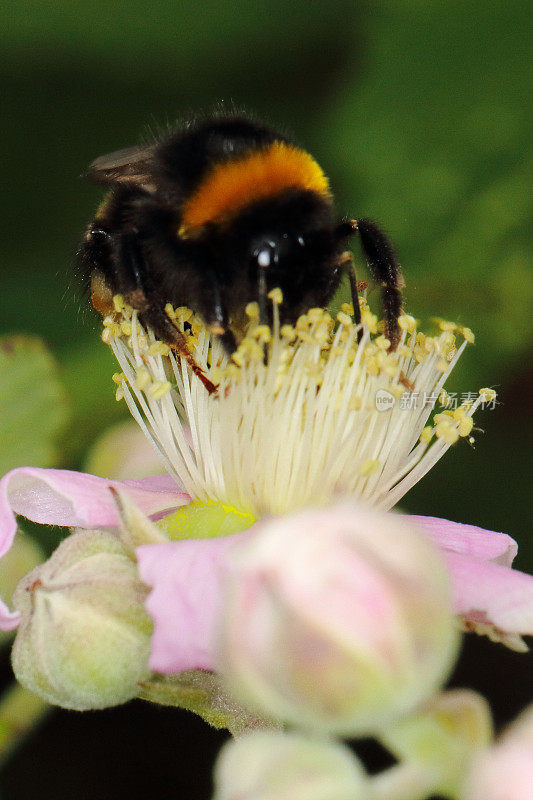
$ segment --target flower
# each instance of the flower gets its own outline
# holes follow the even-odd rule
[[[216,670],[225,675],[233,695],[245,705],[273,717],[307,728],[336,735],[369,735],[381,730],[431,695],[446,678],[457,654],[458,636],[451,611],[451,599],[445,567],[434,544],[398,514],[370,511],[348,502],[325,509],[307,510],[266,521],[242,542],[227,563],[214,628],[217,633],[214,650]]]
[[[481,390],[477,399],[431,417],[433,402],[447,403],[444,383],[468,341],[474,339],[470,330],[440,322],[440,334],[430,338],[416,331],[414,318],[401,317],[402,336],[397,350],[392,353],[376,319],[362,301],[362,328],[355,326],[345,305],[336,322],[322,309],[312,309],[293,326],[279,326],[278,312],[279,293],[273,292],[274,329],[258,325],[256,304],[247,307],[251,329],[231,361],[190,310],[167,308],[169,316],[186,335],[197,363],[219,387],[216,396],[209,395],[185,362],[141,326],[135,312],[118,296],[114,298],[116,313],[104,320],[104,337],[118,357],[122,372],[114,376],[118,398],[124,398],[138,423],[158,450],[169,474],[139,481],[111,481],[69,471],[17,468],[0,480],[0,556],[10,548],[16,529],[15,512],[42,523],[88,528],[118,525],[117,511],[108,487],[122,489],[151,519],[162,519],[170,538],[198,537],[207,516],[218,516],[217,532],[225,535],[247,528],[262,516],[296,511],[300,508],[326,506],[343,496],[387,511],[433,466],[455,440],[471,438],[474,410],[494,396],[492,390]],[[447,560],[455,596],[455,606],[469,629],[485,633],[518,649],[524,647],[519,635],[533,633],[533,579],[510,569],[517,545],[507,535],[433,518],[416,518],[441,548]],[[210,562],[215,573],[218,562],[213,539],[204,541],[172,542],[138,549],[142,577],[155,589],[148,601],[155,624],[151,666],[180,660],[179,654],[159,646],[179,581],[184,603],[188,589],[182,558],[191,565]],[[0,627],[16,628],[18,615],[0,606]],[[194,662],[196,632],[187,628],[185,636],[191,638],[190,661]],[[214,577],[201,599],[218,594],[218,583]],[[219,525],[222,516],[232,524]],[[456,333],[464,340],[457,346]]]

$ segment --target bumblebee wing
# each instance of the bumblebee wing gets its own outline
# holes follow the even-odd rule
[[[125,148],[102,156],[94,160],[82,177],[94,183],[109,186],[119,183],[126,183],[139,185],[149,189],[152,183],[151,171],[154,149],[154,145],[147,145]]]

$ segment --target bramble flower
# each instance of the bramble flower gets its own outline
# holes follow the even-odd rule
[[[393,353],[376,318],[362,301],[362,327],[355,326],[347,305],[334,321],[323,309],[312,309],[292,326],[279,325],[280,292],[273,290],[273,329],[258,324],[256,304],[248,306],[249,332],[231,359],[190,310],[167,307],[168,315],[186,336],[197,363],[219,390],[211,396],[184,361],[140,325],[136,313],[117,295],[114,314],[104,320],[104,339],[112,347],[122,370],[114,376],[118,400],[122,398],[159,453],[169,474],[142,481],[115,482],[67,471],[20,468],[8,473],[0,483],[0,554],[10,548],[16,528],[13,511],[40,522],[86,528],[117,526],[118,516],[108,486],[121,490],[172,539],[185,539],[138,549],[141,576],[154,589],[147,603],[155,625],[150,665],[166,672],[206,665],[205,629],[193,628],[194,602],[218,603],[216,572],[222,552],[236,535],[267,515],[292,513],[306,507],[326,507],[343,498],[388,511],[458,439],[472,439],[474,411],[495,397],[490,388],[452,410],[443,385],[472,335],[471,331],[440,321],[440,333],[432,338],[417,331],[413,317],[401,316],[402,337]],[[415,518],[442,550],[451,576],[455,607],[469,629],[480,631],[517,649],[524,648],[520,635],[533,633],[533,579],[510,569],[517,545],[507,535],[431,518]],[[204,576],[202,597],[186,575],[194,567]],[[3,628],[16,627],[18,616],[4,608],[0,620]],[[187,612],[180,620],[172,605],[178,593]],[[434,403],[440,402],[445,410],[432,416]],[[189,638],[187,659],[182,648]],[[171,615],[175,628],[167,630]]]

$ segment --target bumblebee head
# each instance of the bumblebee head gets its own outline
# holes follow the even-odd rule
[[[340,279],[340,272],[336,264],[345,247],[345,241],[352,232],[336,223],[331,199],[310,191],[296,191],[256,204],[243,211],[224,233],[224,263],[222,270],[239,295],[244,286],[248,297],[228,296],[229,304],[260,300],[262,295],[277,287],[281,288],[284,298],[282,315],[287,322],[293,321],[311,305],[326,304]]]

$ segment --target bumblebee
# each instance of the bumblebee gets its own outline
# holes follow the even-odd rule
[[[246,305],[254,299],[258,302],[261,322],[269,322],[268,292],[280,286],[284,299],[280,308],[282,323],[291,323],[311,307],[328,305],[345,272],[349,275],[356,319],[359,311],[355,273],[347,242],[357,233],[373,276],[382,286],[387,333],[394,348],[399,340],[397,319],[401,311],[401,273],[387,236],[370,220],[338,220],[328,179],[313,157],[287,137],[261,123],[239,116],[217,115],[173,131],[151,144],[120,150],[95,160],[84,177],[110,189],[88,228],[78,254],[83,269],[90,279],[93,306],[107,314],[113,295],[118,292],[138,311],[141,322],[189,362],[209,390],[213,390],[186,347],[185,339],[166,314],[164,305],[187,306],[200,314],[209,330],[219,336],[229,354],[234,350],[239,339]]]

